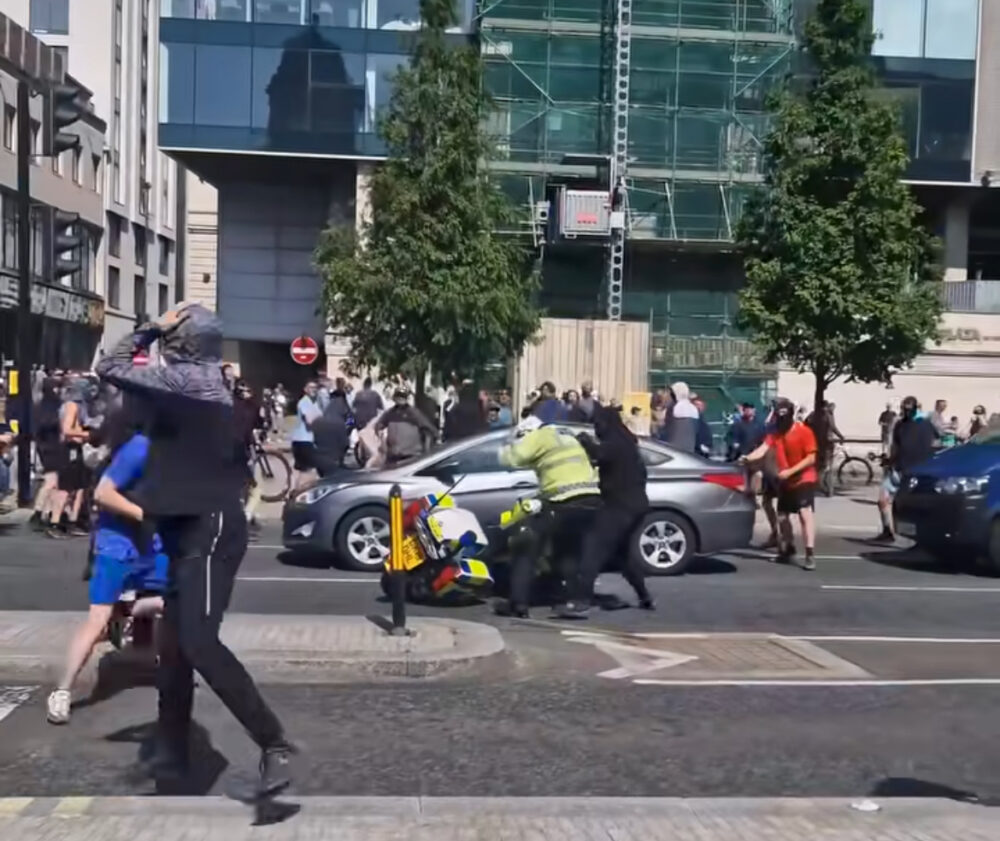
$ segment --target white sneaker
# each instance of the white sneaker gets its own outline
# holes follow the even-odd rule
[[[57,689],[48,696],[47,703],[47,720],[53,724],[59,725],[68,723],[70,718],[71,694],[68,690]]]

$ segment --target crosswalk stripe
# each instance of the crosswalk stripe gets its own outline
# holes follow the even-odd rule
[[[12,686],[8,687],[0,687],[0,721],[2,721],[21,705],[25,703],[30,699],[31,695],[38,687],[36,686]]]

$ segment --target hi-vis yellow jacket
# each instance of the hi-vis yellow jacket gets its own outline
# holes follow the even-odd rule
[[[554,426],[547,425],[530,432],[501,450],[500,463],[513,467],[534,469],[538,479],[541,498],[546,501],[557,502],[588,495],[599,495],[598,477],[585,450],[575,437],[561,432]]]

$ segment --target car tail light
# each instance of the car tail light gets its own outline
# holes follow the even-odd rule
[[[711,473],[702,475],[701,480],[724,487],[732,491],[737,491],[742,492],[746,489],[743,475],[739,473]]]

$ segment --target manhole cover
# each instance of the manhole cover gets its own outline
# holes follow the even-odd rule
[[[617,665],[598,674],[613,679],[649,679],[677,681],[762,680],[784,680],[789,681],[867,679],[870,675],[858,666],[808,642],[761,634],[668,634],[646,635],[612,634],[563,631],[566,641],[591,646],[611,658]]]

